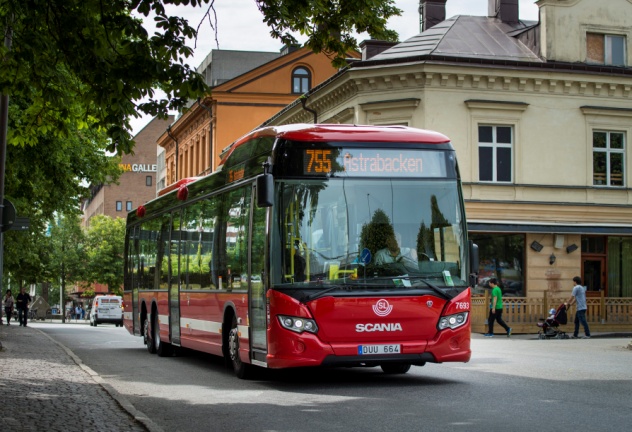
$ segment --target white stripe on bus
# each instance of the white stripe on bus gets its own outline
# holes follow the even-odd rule
[[[221,334],[222,330],[222,323],[218,322],[187,318],[181,318],[180,323],[181,329],[188,329],[216,334]],[[249,326],[238,325],[238,330],[242,339],[249,339]],[[163,325],[168,325],[169,321],[169,315],[159,315],[159,323]]]

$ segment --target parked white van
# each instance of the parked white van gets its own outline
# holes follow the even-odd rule
[[[112,323],[118,326],[123,326],[123,301],[121,296],[109,295],[97,295],[92,301],[89,320],[91,326],[96,326],[103,323]]]

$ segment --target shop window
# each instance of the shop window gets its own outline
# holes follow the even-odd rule
[[[512,158],[513,136],[513,128],[510,126],[478,125],[479,161],[479,177],[480,181],[493,182],[512,182]]]
[[[625,145],[625,135],[623,132],[603,131],[593,131],[593,185],[600,186],[611,186],[620,187],[624,186]]]
[[[625,54],[626,37],[619,35],[613,35],[594,33],[587,33],[586,37],[587,59],[587,63],[595,63],[607,65],[621,66],[625,66],[626,52]]]
[[[608,237],[608,297],[632,297],[632,268],[629,264],[632,260],[632,238],[628,237]]]
[[[521,234],[500,234],[490,233],[486,234],[470,233],[469,237],[479,248],[480,265],[478,274],[479,278],[475,293],[483,294],[485,288],[489,288],[489,278],[496,277],[505,297],[525,297],[524,276],[524,261],[525,237]]]
[[[292,94],[303,94],[310,90],[311,86],[311,76],[310,71],[303,67],[298,67],[293,70],[292,75]]]
[[[605,237],[598,237],[582,236],[581,244],[582,246],[582,253],[587,254],[605,254]]]

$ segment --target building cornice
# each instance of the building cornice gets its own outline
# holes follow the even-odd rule
[[[343,110],[357,94],[373,92],[386,92],[398,90],[409,92],[434,89],[463,91],[468,90],[477,90],[492,91],[499,95],[505,93],[515,95],[519,93],[569,97],[573,96],[594,97],[597,101],[607,97],[609,101],[619,101],[628,103],[632,95],[632,75],[621,75],[577,73],[566,69],[555,70],[476,67],[470,65],[423,62],[364,68],[351,68],[308,95],[307,106],[317,111],[320,116],[327,116],[327,112],[339,106]],[[272,121],[284,123],[311,122],[313,117],[311,113],[303,111],[299,104],[294,103]],[[521,105],[516,105],[515,109],[521,109]]]

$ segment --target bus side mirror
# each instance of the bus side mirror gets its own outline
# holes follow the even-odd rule
[[[274,183],[273,174],[265,173],[258,176],[256,185],[257,191],[257,207],[269,207],[273,205],[273,187]]]
[[[470,258],[470,273],[469,277],[470,279],[469,283],[470,287],[474,287],[477,285],[478,281],[479,259],[479,252],[478,245],[469,240]]]

